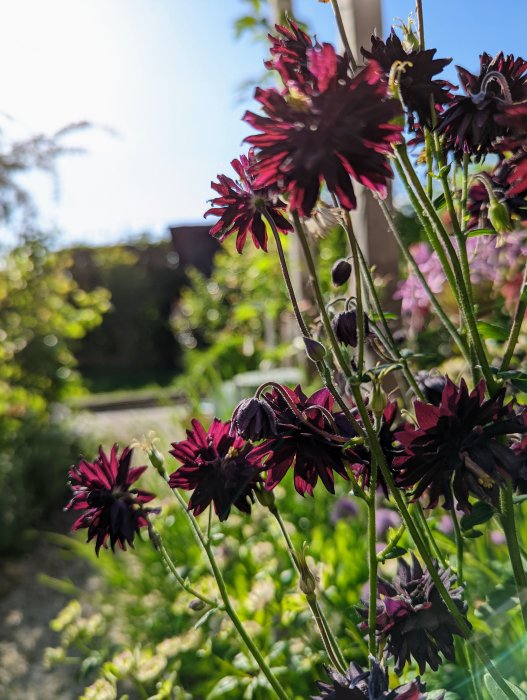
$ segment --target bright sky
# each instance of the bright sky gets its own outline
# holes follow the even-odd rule
[[[219,172],[229,172],[229,161],[243,150],[240,144],[248,129],[239,119],[251,101],[240,102],[238,87],[244,80],[261,75],[264,47],[234,39],[233,22],[247,7],[239,0],[2,0],[0,7],[0,113],[3,132],[19,137],[38,132],[51,132],[72,121],[87,120],[115,131],[114,136],[103,128],[69,138],[69,143],[86,147],[87,155],[64,158],[59,166],[60,190],[58,197],[48,179],[31,177],[44,223],[61,229],[63,242],[103,243],[124,239],[127,235],[147,230],[161,235],[169,224],[199,223],[211,194],[210,181]],[[525,35],[527,4],[524,0],[508,0],[500,5],[492,0],[424,0],[427,46],[437,46],[439,56],[453,56],[455,62],[474,70],[481,50],[527,54]],[[321,40],[334,39],[331,6],[312,0],[296,0],[297,14],[313,28]],[[413,0],[383,0],[385,33],[394,17],[406,17],[414,6]]]

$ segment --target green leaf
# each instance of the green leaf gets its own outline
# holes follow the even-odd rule
[[[468,530],[463,532],[463,536],[470,539],[475,539],[480,537],[484,534],[481,531],[474,529],[470,530]]]
[[[481,229],[476,229],[466,232],[466,237],[475,237],[485,235],[495,235],[496,233],[494,229],[488,228],[479,228]]]
[[[482,501],[479,501],[473,505],[472,513],[462,516],[460,523],[463,530],[469,530],[478,525],[485,523],[493,517],[495,510],[491,505]]]
[[[197,621],[192,628],[197,629],[206,623],[212,616],[217,610],[217,608],[212,608],[203,614]]]
[[[207,696],[206,700],[211,700],[222,697],[229,692],[239,687],[242,683],[241,679],[237,677],[233,676],[225,676],[214,686]]]
[[[489,673],[484,674],[484,681],[489,693],[494,700],[508,700],[507,696],[503,690],[499,686]],[[519,688],[510,682],[505,680],[505,682],[517,697],[522,700],[527,700],[527,695]]]
[[[527,500],[527,494],[522,494],[524,495],[519,495],[513,496],[513,503],[516,504],[520,504]]]
[[[492,324],[487,322],[482,321],[478,321],[477,324],[478,330],[481,336],[486,339],[490,339],[499,341],[503,342],[507,339],[508,335],[508,330],[496,324]]]
[[[396,546],[382,558],[385,560],[397,558],[406,554],[407,550],[404,548]]]

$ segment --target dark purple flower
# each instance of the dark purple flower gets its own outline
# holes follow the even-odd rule
[[[254,490],[260,480],[258,476],[258,468],[246,458],[252,447],[240,437],[230,434],[231,423],[221,421],[215,418],[207,432],[198,420],[192,420],[192,430],[187,430],[187,439],[173,444],[171,454],[183,465],[170,475],[169,483],[171,487],[193,491],[188,507],[197,516],[212,503],[220,520],[226,520],[233,505],[241,511],[249,514],[254,500]]]
[[[311,82],[313,77],[308,65],[308,50],[314,47],[310,37],[300,29],[297,23],[292,20],[288,19],[288,26],[275,25],[276,35],[269,34],[271,59],[265,62],[265,66],[270,70],[275,69],[279,74],[285,86],[294,87],[301,90],[307,87]]]
[[[465,95],[458,95],[453,98],[451,105],[440,117],[438,131],[444,136],[444,149],[454,151],[456,157],[461,158],[464,153],[470,154],[479,159],[487,153],[495,151],[494,144],[499,137],[507,136],[513,133],[514,123],[512,119],[508,119],[505,108],[512,103],[524,101],[527,97],[527,62],[519,57],[515,59],[513,55],[506,56],[501,52],[493,58],[485,52],[480,57],[480,74],[476,75],[458,66],[457,70]]]
[[[269,491],[277,486],[290,468],[294,468],[294,485],[298,493],[312,495],[319,478],[329,492],[334,493],[334,472],[348,480],[345,464],[358,458],[351,450],[343,450],[342,445],[348,439],[354,436],[354,432],[342,413],[332,413],[334,400],[329,391],[324,388],[307,397],[298,385],[293,391],[283,385],[280,390],[274,389],[265,395],[275,413],[277,421],[277,436],[261,444],[250,453],[251,461],[262,461],[262,469],[268,471],[265,488]]]
[[[269,404],[263,399],[253,397],[240,401],[234,410],[232,418],[231,433],[233,430],[245,440],[255,441],[269,438],[276,435],[277,430],[275,413]]]
[[[394,458],[394,469],[399,472],[396,479],[399,486],[406,487],[416,486],[413,495],[416,500],[426,491],[428,500],[428,507],[435,507],[442,495],[445,509],[454,508],[454,496],[458,503],[457,508],[467,513],[471,511],[469,496],[488,501],[496,502],[499,487],[506,479],[515,478],[521,465],[512,448],[503,443],[502,438],[512,434],[523,433],[526,429],[521,420],[514,412],[510,404],[504,405],[505,391],[501,390],[492,398],[485,401],[485,382],[481,383],[470,393],[464,380],[457,387],[448,377],[438,406],[416,401],[414,405],[417,425],[407,423],[402,431],[395,434],[403,449],[403,454]]]
[[[333,330],[339,342],[345,345],[355,348],[358,343],[358,329],[357,314],[356,309],[339,313],[333,318],[332,323]],[[366,337],[369,333],[369,318],[364,314],[364,328]]]
[[[407,51],[393,29],[385,42],[375,36],[371,36],[372,46],[370,52],[361,47],[361,53],[365,58],[377,61],[383,71],[383,77],[385,81],[389,80],[393,65],[397,62],[401,64],[401,69],[396,76],[402,100],[408,113],[409,127],[415,129],[414,114],[418,115],[418,127],[432,127],[432,103],[438,112],[442,111],[443,107],[451,101],[452,97],[450,90],[454,88],[452,84],[444,80],[434,80],[434,76],[442,72],[452,59],[434,59],[436,49],[421,50],[417,49]]]
[[[426,700],[425,686],[420,683],[419,678],[390,690],[387,671],[375,660],[370,671],[365,671],[353,661],[344,675],[332,669],[325,668],[331,682],[328,683],[317,681],[317,686],[321,695],[312,696],[311,700]]]
[[[211,200],[212,207],[205,213],[205,217],[211,215],[220,217],[216,224],[210,229],[210,234],[222,241],[233,233],[237,233],[236,246],[237,251],[241,254],[249,232],[256,248],[261,248],[267,252],[267,229],[261,214],[265,211],[273,221],[280,232],[285,233],[292,230],[292,226],[284,217],[281,212],[287,206],[267,188],[255,187],[253,178],[249,171],[256,161],[254,154],[250,151],[248,156],[241,155],[239,160],[234,159],[231,163],[239,178],[238,182],[224,175],[219,175],[217,183],[212,182],[211,186],[220,196]]]
[[[428,570],[423,570],[416,558],[412,556],[412,566],[408,565],[402,558],[398,561],[398,574],[391,583],[379,578],[378,583],[378,598],[376,612],[376,629],[378,637],[386,642],[385,655],[394,657],[396,673],[400,673],[407,662],[411,662],[412,657],[417,663],[421,674],[424,673],[427,663],[434,672],[442,662],[440,654],[450,661],[454,661],[454,635],[462,636],[461,630],[440,596]],[[452,588],[455,577],[450,571],[438,568],[439,575],[459,611],[465,616],[468,607],[462,598],[463,591],[462,587]],[[359,610],[364,619],[368,620],[368,609]],[[368,630],[368,624],[366,620],[359,626],[363,630]]]
[[[83,528],[88,528],[88,542],[96,538],[95,549],[98,556],[101,546],[106,547],[109,538],[111,548],[114,552],[116,543],[121,549],[126,550],[126,543],[133,547],[134,536],[143,527],[148,526],[148,513],[158,513],[160,509],[144,508],[144,504],[154,499],[154,494],[131,487],[148,467],[142,466],[130,469],[132,451],[128,446],[118,456],[118,447],[115,443],[108,456],[100,446],[98,458],[93,462],[83,461],[69,470],[69,485],[73,493],[73,497],[64,510],[87,510],[75,522],[72,527],[73,531]]]
[[[348,77],[347,64],[329,44],[307,50],[308,67],[313,77],[313,91],[302,95],[282,94],[276,89],[256,90],[255,97],[262,106],[265,116],[247,112],[244,119],[260,133],[247,138],[248,142],[259,149],[258,159],[253,168],[255,187],[276,188],[281,193],[289,195],[289,207],[305,217],[310,215],[318,199],[323,180],[345,209],[355,209],[356,202],[352,178],[382,196],[386,196],[388,181],[393,175],[387,156],[392,151],[392,145],[400,140],[402,127],[390,122],[400,114],[400,106],[397,100],[387,99],[387,86],[378,79],[378,65],[374,62],[354,78]]]
[[[394,458],[402,452],[394,445],[396,430],[399,429],[395,426],[398,410],[397,402],[390,402],[384,409],[381,421],[381,426],[378,435],[379,440],[388,468],[392,470]],[[362,456],[361,460],[356,462],[353,469],[354,473],[363,487],[370,487],[371,463],[371,456],[363,454],[365,451],[361,449],[357,452]],[[378,468],[377,482],[376,487],[381,489],[386,497],[388,497],[388,488],[386,482]]]
[[[331,270],[332,281],[335,286],[341,286],[346,283],[349,279],[352,271],[352,266],[346,259],[341,259],[336,261]]]

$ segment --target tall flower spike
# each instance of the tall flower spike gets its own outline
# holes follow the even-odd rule
[[[476,75],[458,66],[457,70],[465,95],[458,95],[453,98],[451,105],[440,117],[438,132],[443,135],[445,150],[452,150],[459,160],[465,153],[475,156],[478,160],[489,152],[495,152],[494,144],[499,137],[507,136],[514,132],[514,119],[508,118],[507,105],[527,99],[527,62],[519,57],[515,59],[513,55],[506,56],[501,52],[493,58],[485,52],[480,57],[480,74]]]
[[[427,663],[434,672],[442,662],[441,654],[449,661],[454,661],[454,635],[461,636],[461,632],[454,618],[447,608],[436,588],[428,570],[424,570],[413,555],[411,565],[399,558],[397,577],[390,583],[382,579],[378,580],[378,598],[376,612],[376,630],[380,640],[385,641],[385,655],[394,657],[396,673],[400,673],[407,662],[411,662],[412,658],[418,663],[420,673],[424,673]],[[463,588],[451,588],[455,578],[450,571],[439,568],[438,573],[460,613],[466,614],[467,607],[462,598]],[[365,620],[360,626],[361,630],[368,630],[368,609],[358,610]]]
[[[251,447],[241,437],[230,434],[231,423],[214,419],[207,432],[195,418],[192,423],[192,430],[187,430],[187,439],[173,444],[170,453],[183,464],[170,476],[169,483],[171,487],[193,491],[188,507],[197,516],[212,503],[220,520],[226,520],[233,505],[241,511],[249,514],[254,500],[254,490],[260,480],[257,473],[257,467],[246,459]]]
[[[387,156],[401,137],[402,126],[391,122],[402,113],[398,101],[387,98],[387,86],[379,80],[379,66],[375,61],[353,79],[348,76],[346,63],[328,43],[320,47],[307,50],[308,67],[313,77],[313,91],[299,97],[292,94],[282,94],[274,89],[256,89],[255,97],[262,107],[265,117],[248,111],[243,119],[260,133],[250,136],[246,140],[258,149],[258,159],[251,170],[255,177],[254,186],[264,188],[277,188],[281,194],[288,194],[290,208],[303,216],[309,216],[316,204],[323,180],[345,209],[351,210],[357,207],[352,178],[382,196],[386,195],[388,181],[393,175]]]
[[[447,377],[439,405],[434,405],[416,401],[414,405],[417,425],[407,423],[402,431],[395,434],[403,449],[402,456],[396,456],[393,462],[398,485],[406,488],[415,486],[414,495],[416,499],[426,492],[428,501],[427,507],[435,507],[443,496],[445,509],[454,508],[454,497],[458,504],[457,508],[467,513],[471,511],[470,496],[496,503],[499,487],[508,479],[514,479],[520,467],[519,459],[511,448],[502,442],[506,436],[525,432],[526,428],[519,416],[515,414],[510,404],[504,405],[505,391],[501,391],[492,398],[485,401],[485,382],[481,383],[470,393],[464,379],[458,387]]]
[[[307,397],[298,385],[293,391],[284,385],[280,391],[274,389],[266,394],[266,398],[275,413],[277,426],[277,435],[258,446],[250,454],[250,459],[261,464],[263,471],[267,470],[266,490],[273,490],[284,477],[290,468],[294,469],[294,487],[300,495],[312,495],[319,478],[329,492],[334,493],[334,472],[348,480],[345,463],[359,461],[359,457],[352,451],[342,449],[343,437],[350,438],[354,436],[354,432],[342,413],[332,413],[334,400],[327,389],[322,389]],[[295,410],[291,409],[290,404],[294,406]],[[302,413],[303,419],[298,416]]]
[[[361,47],[362,56],[370,60],[376,60],[382,69],[384,81],[388,81],[391,76],[393,66],[397,63],[401,66],[397,79],[401,98],[408,112],[409,127],[413,130],[416,126],[414,117],[416,113],[419,127],[432,127],[431,103],[433,103],[438,112],[442,111],[445,105],[449,104],[452,98],[450,90],[455,88],[452,84],[444,80],[434,80],[434,76],[442,72],[452,59],[440,59],[434,58],[437,49],[422,50],[418,49],[406,51],[401,41],[393,29],[385,42],[375,36],[371,37],[372,44],[370,52]]]
[[[84,528],[88,530],[88,542],[95,538],[95,549],[98,556],[101,547],[106,547],[108,538],[113,552],[116,544],[122,549],[126,549],[126,544],[133,546],[134,535],[143,527],[148,526],[148,514],[159,512],[159,509],[145,508],[144,505],[154,499],[154,495],[146,491],[130,488],[148,467],[142,466],[130,469],[132,450],[127,447],[118,455],[118,446],[114,444],[108,456],[100,446],[98,458],[93,462],[83,460],[69,471],[69,484],[74,496],[64,510],[86,510],[72,525],[72,531]]]
[[[251,150],[247,156],[242,155],[239,160],[235,159],[230,163],[240,179],[238,182],[224,175],[219,175],[217,183],[212,182],[211,187],[220,195],[211,200],[212,207],[205,213],[205,217],[212,215],[220,217],[209,233],[223,242],[232,233],[237,233],[236,246],[238,253],[242,252],[249,232],[256,248],[261,248],[267,252],[267,232],[262,213],[265,210],[280,232],[285,233],[292,230],[292,226],[285,218],[282,213],[286,205],[267,188],[255,187],[250,170],[257,160]]]

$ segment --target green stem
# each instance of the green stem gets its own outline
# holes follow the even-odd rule
[[[470,160],[470,155],[466,153],[463,156],[462,186],[461,197],[461,211],[460,220],[463,231],[465,231],[468,209],[467,210],[468,196],[469,168]]]
[[[423,13],[422,0],[416,0],[416,12],[418,20],[419,44],[420,51],[425,49],[425,41],[424,24]]]
[[[357,71],[358,66],[351,49],[340,11],[338,0],[331,0],[339,33],[351,66],[353,74]]]
[[[429,299],[438,317],[458,347],[466,361],[470,364],[470,355],[463,339],[458,332],[439,303],[435,295],[430,288],[416,261],[398,230],[389,210],[384,201],[379,199],[378,201],[391,231],[395,238],[407,262],[419,280]]]
[[[400,540],[406,529],[406,524],[402,523],[397,530],[394,535],[390,540],[386,547],[377,554],[377,559],[379,563],[383,563],[386,559],[388,554],[392,552],[398,544]]]
[[[501,520],[507,543],[509,555],[512,567],[523,620],[527,632],[527,579],[522,560],[517,531],[514,511],[513,494],[512,484],[508,480],[506,484],[501,490],[500,496],[501,514]]]
[[[527,309],[527,264],[524,271],[521,290],[515,311],[513,321],[507,342],[506,349],[500,370],[504,371],[508,369],[513,356]]]
[[[278,680],[273,673],[257,647],[245,629],[235,610],[232,605],[222,574],[217,564],[210,544],[207,540],[194,516],[188,509],[188,505],[177,489],[171,489],[177,499],[190,523],[196,537],[201,547],[207,558],[213,575],[215,579],[223,602],[223,606],[225,611],[229,617],[242,640],[245,644],[255,661],[278,697],[282,700],[289,700],[285,691]]]
[[[455,539],[456,545],[457,567],[457,576],[459,585],[464,585],[463,567],[464,551],[464,543],[459,521],[456,511],[454,506],[451,511],[451,515],[454,526]]]
[[[196,590],[185,581],[178,572],[175,564],[170,556],[158,531],[150,524],[149,529],[149,536],[155,548],[160,554],[166,567],[174,577],[179,585],[188,593],[194,597],[204,602],[204,603],[212,608],[216,608],[220,607],[217,601],[208,598]]]
[[[306,598],[312,612],[325,648],[330,660],[341,673],[345,673],[347,666],[345,659],[336,639],[319,605],[315,593],[310,594],[306,594]],[[294,567],[301,578],[302,573],[294,556],[294,548],[290,537],[277,506],[274,504],[267,507],[277,522],[284,538],[289,555]]]
[[[358,337],[358,359],[357,363],[359,376],[362,376],[364,369],[365,324],[362,296],[362,289],[360,269],[360,264],[357,241],[354,235],[349,237],[354,269],[356,305]],[[344,210],[344,216],[347,228],[351,230],[352,226],[349,211]]]
[[[306,261],[309,275],[326,334],[329,340],[334,354],[344,374],[347,378],[351,378],[352,374],[335,335],[328,315],[318,280],[316,269],[307,238],[298,214],[297,212],[293,212],[294,223],[296,232],[301,244]]]
[[[372,657],[376,658],[377,654],[376,633],[377,593],[377,573],[378,561],[376,549],[376,514],[375,491],[377,483],[378,473],[378,466],[374,457],[371,461],[370,492],[368,507],[368,550],[369,572],[369,607],[368,614],[369,652]]]
[[[416,502],[414,505],[414,509],[417,514],[417,519],[420,523],[423,529],[424,537],[425,541],[430,542],[431,548],[434,552],[437,559],[445,569],[447,566],[447,562],[436,541],[425,516],[420,502]]]

